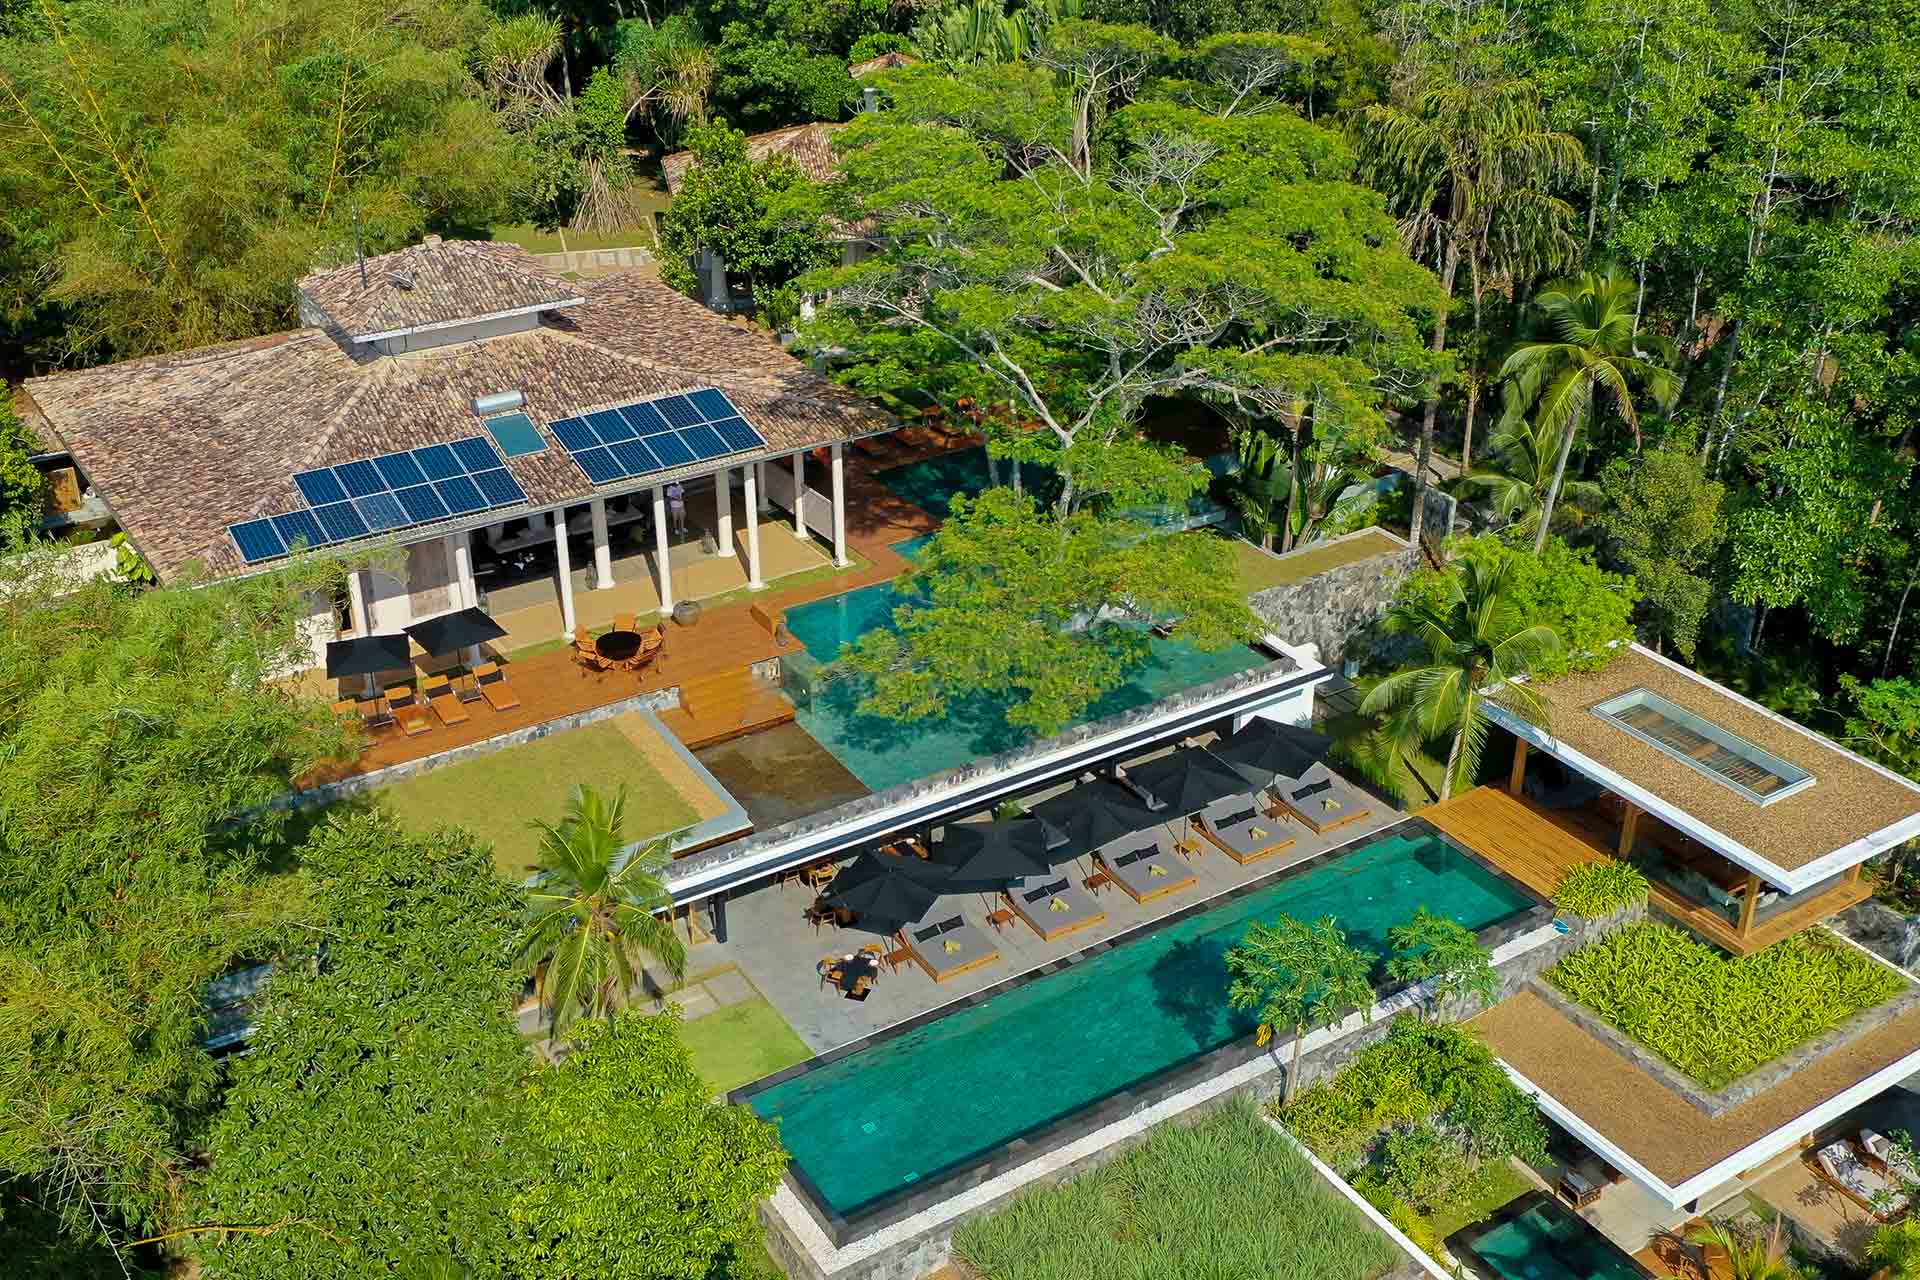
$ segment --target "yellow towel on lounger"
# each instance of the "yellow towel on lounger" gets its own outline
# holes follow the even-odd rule
[[[1341,800],[1329,797],[1322,799],[1323,810],[1326,812],[1332,812],[1338,810],[1341,806]]]
[[[1156,864],[1151,864],[1148,869],[1150,876],[1164,876],[1168,874],[1166,867]]]
[[[1069,905],[1063,900],[1057,897],[1050,900],[1048,910],[1057,913],[1064,913],[1070,910]]]
[[[962,949],[962,945],[955,941],[949,940],[944,943],[944,947],[947,954],[958,954]]]
[[[1249,827],[1249,835],[1255,839],[1265,839],[1270,833],[1267,829],[1256,826]]]

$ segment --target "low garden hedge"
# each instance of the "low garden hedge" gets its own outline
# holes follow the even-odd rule
[[[1895,972],[1821,929],[1805,931],[1750,956],[1730,957],[1671,926],[1644,921],[1627,926],[1566,956],[1544,975],[1553,986],[1709,1089],[1721,1089],[1763,1064],[1904,991],[1908,984]]]
[[[1560,910],[1591,919],[1607,916],[1645,901],[1648,894],[1648,883],[1644,874],[1630,864],[1611,858],[1600,858],[1569,870],[1562,878],[1553,895],[1553,903]]]

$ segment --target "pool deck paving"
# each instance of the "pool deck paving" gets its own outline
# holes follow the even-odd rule
[[[1001,954],[999,959],[937,985],[914,963],[882,974],[865,1001],[854,1001],[820,984],[817,962],[884,939],[857,929],[815,929],[804,917],[813,894],[799,882],[761,889],[731,899],[727,905],[727,941],[701,947],[701,963],[735,963],[815,1053],[823,1053],[1075,953],[1090,946],[1364,838],[1406,816],[1376,798],[1372,814],[1323,838],[1291,819],[1283,824],[1298,843],[1281,855],[1243,867],[1209,844],[1189,863],[1199,882],[1193,888],[1140,904],[1112,885],[1098,892],[1095,899],[1108,915],[1104,922],[1048,943],[1017,919],[997,931],[988,927],[988,911],[1005,904],[980,894],[953,894],[928,914],[938,918],[957,913],[989,935]],[[1080,883],[1089,875],[1085,858],[1059,868],[1058,875]]]

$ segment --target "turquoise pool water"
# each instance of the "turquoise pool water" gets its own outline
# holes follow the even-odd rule
[[[1645,1280],[1650,1274],[1582,1220],[1553,1202],[1542,1199],[1532,1207],[1485,1230],[1474,1229],[1461,1234],[1469,1248],[1486,1268],[1504,1280]]]
[[[976,447],[939,454],[878,472],[877,478],[890,489],[942,521],[949,517],[952,497],[959,493],[972,498],[988,487],[990,480],[985,447]],[[1053,469],[1032,464],[1021,465],[1023,489],[1047,502],[1058,494],[1058,481]],[[1000,465],[1003,479],[1009,476],[1004,463]]]
[[[951,701],[945,716],[906,723],[861,714],[855,709],[865,687],[854,679],[828,682],[810,703],[795,710],[800,725],[865,785],[875,792],[1030,742],[1033,735],[1006,725],[1005,713],[1011,699],[987,692]],[[1083,723],[1154,702],[1171,694],[1264,664],[1271,659],[1244,645],[1207,653],[1182,640],[1154,639],[1149,660],[1123,685],[1099,699],[1077,723]],[[889,583],[880,583],[787,609],[786,625],[812,658],[824,664],[837,659],[842,647],[873,629],[891,625],[893,610],[902,602]],[[895,550],[911,560],[931,534],[893,545]]]
[[[1255,1019],[1226,1009],[1224,954],[1254,922],[1285,914],[1307,919],[1333,914],[1356,945],[1384,954],[1386,929],[1405,921],[1421,904],[1474,930],[1512,918],[1534,904],[1530,898],[1435,835],[1415,833],[1388,837],[942,1018],[752,1095],[746,1100],[762,1116],[779,1121],[785,1147],[830,1208],[843,1217],[958,1167],[1014,1139],[1251,1033]]]

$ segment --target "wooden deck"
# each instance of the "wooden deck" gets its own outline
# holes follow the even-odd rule
[[[1544,897],[1551,898],[1565,872],[1587,861],[1613,856],[1618,836],[1597,816],[1582,811],[1546,810],[1498,788],[1483,786],[1422,810],[1419,815],[1488,859]],[[1650,885],[1650,902],[1661,912],[1736,955],[1756,952],[1866,899],[1872,887],[1863,880],[1851,880],[1758,924],[1745,936],[1719,912],[1696,903],[1656,881]]]
[[[943,450],[927,446],[872,459],[852,450],[847,454],[848,542],[867,563],[787,590],[775,584],[747,599],[706,609],[692,628],[666,621],[667,641],[662,661],[643,673],[589,671],[573,661],[570,647],[503,662],[522,707],[495,713],[483,703],[469,703],[467,723],[448,727],[433,719],[431,731],[410,738],[391,727],[372,731],[365,749],[356,759],[324,763],[299,781],[303,789],[409,762],[609,704],[645,692],[677,687],[691,694],[692,714],[668,714],[662,719],[683,743],[702,745],[790,720],[793,711],[781,693],[750,680],[749,667],[803,648],[796,640],[778,644],[770,627],[790,607],[895,578],[910,567],[891,545],[937,528],[939,521],[886,488],[876,477],[877,470]],[[363,695],[363,681],[355,678],[313,689],[331,699]]]

